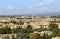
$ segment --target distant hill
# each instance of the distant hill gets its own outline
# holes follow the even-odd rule
[[[10,15],[12,14],[8,15],[0,15],[1,16],[29,16],[33,15],[40,16],[47,16],[56,15],[60,15],[60,12],[57,12],[53,13],[48,12],[46,13],[33,13],[21,14],[16,14]]]

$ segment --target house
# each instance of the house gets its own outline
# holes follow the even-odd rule
[[[52,37],[54,38],[50,38],[53,39],[60,39],[60,37]]]
[[[35,31],[34,33],[37,33],[41,35],[42,36],[45,34],[50,35],[53,33],[50,31],[43,31],[39,32]]]

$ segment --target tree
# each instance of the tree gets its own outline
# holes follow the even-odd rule
[[[11,28],[7,27],[6,28],[2,28],[2,32],[3,30],[2,34],[11,34]]]
[[[33,35],[31,39],[41,39],[40,34],[36,33],[34,34]]]
[[[31,25],[27,25],[27,28],[25,29],[29,29],[28,28],[32,29]]]
[[[12,20],[11,23],[16,24],[17,22]]]
[[[16,39],[15,38],[12,34],[12,39]]]
[[[0,34],[4,33],[3,32],[2,28],[1,30],[0,28]]]
[[[52,31],[52,35],[51,36],[53,37],[60,36],[60,29],[55,29]]]
[[[19,21],[17,24],[23,25],[25,23],[23,21]]]
[[[19,26],[18,28],[14,28],[12,31],[12,33],[18,33],[22,30],[21,29]]]
[[[51,31],[55,29],[58,29],[58,25],[56,24],[49,24],[49,30],[51,30]]]
[[[59,29],[57,24],[50,24],[49,29],[50,30],[52,31],[52,36],[51,34],[52,37],[59,36],[60,36],[60,29]]]
[[[29,34],[27,34],[23,37],[26,39],[30,39]]]
[[[10,37],[8,36],[6,36],[5,39],[10,39]]]
[[[27,25],[26,31],[28,32],[26,33],[32,33],[33,31],[32,27],[30,26],[32,25]]]
[[[51,39],[52,37],[46,34],[45,34],[40,38],[43,39]]]

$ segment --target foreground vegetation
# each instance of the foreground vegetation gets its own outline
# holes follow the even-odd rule
[[[0,28],[0,34],[8,34],[17,33],[17,34],[16,38],[14,38],[12,35],[13,38],[12,39],[51,39],[53,37],[60,36],[60,29],[59,29],[57,24],[50,24],[49,27],[49,29],[44,29],[42,28],[38,29],[34,29],[30,26],[32,25],[27,25],[27,28],[25,29],[21,27],[20,27],[13,29],[12,29],[8,27],[4,28]],[[39,32],[44,31],[52,31],[52,34],[50,35],[44,34],[43,36],[39,36],[41,35],[37,33],[34,34],[35,31]],[[20,37],[21,38],[19,38],[19,37]]]

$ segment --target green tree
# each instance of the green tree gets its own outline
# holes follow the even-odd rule
[[[60,36],[60,29],[59,29],[57,24],[50,24],[49,29],[50,31],[51,29],[52,33],[51,37]]]
[[[33,31],[32,27],[30,26],[32,25],[27,25],[26,31],[28,32],[26,33],[32,33]]]
[[[58,25],[56,24],[49,24],[49,30],[51,30],[51,31],[55,29],[58,29]]]
[[[15,38],[12,34],[12,39],[16,39]]]
[[[0,28],[0,34],[4,33],[3,32],[2,28],[1,30]]]
[[[12,33],[19,33],[21,29],[19,26],[18,28],[14,28],[12,31]]]
[[[11,34],[11,28],[7,27],[6,28],[2,28],[2,32],[3,30],[2,34]]]
[[[43,39],[51,39],[51,36],[50,36],[46,34],[45,34],[40,38]]]
[[[16,24],[18,22],[14,21],[11,21],[11,23]]]

